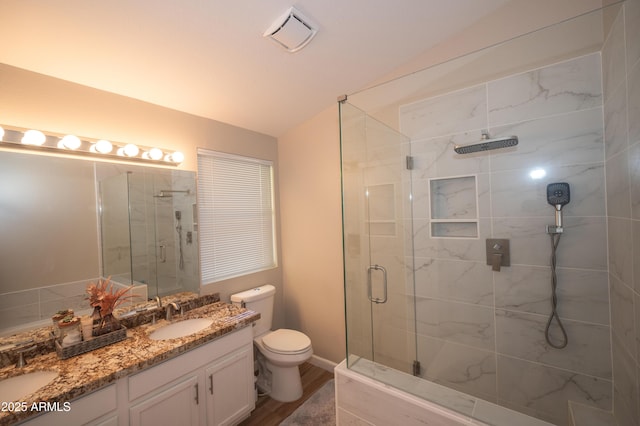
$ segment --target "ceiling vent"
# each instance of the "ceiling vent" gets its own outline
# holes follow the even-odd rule
[[[272,25],[262,36],[268,37],[277,43],[291,53],[298,51],[308,44],[317,32],[317,29],[307,22],[307,20],[299,11],[292,7],[283,15],[276,20]]]

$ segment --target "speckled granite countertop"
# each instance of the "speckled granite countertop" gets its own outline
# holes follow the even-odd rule
[[[233,331],[249,325],[259,318],[258,313],[223,302],[216,302],[193,310],[175,318],[173,322],[194,318],[209,318],[215,320],[211,326],[201,331],[186,337],[168,340],[153,340],[148,337],[149,333],[170,323],[163,319],[154,324],[145,324],[127,330],[127,339],[88,353],[63,360],[59,359],[55,351],[27,359],[28,365],[21,368],[10,366],[0,369],[0,380],[35,371],[56,371],[58,375],[52,382],[20,400],[29,406],[35,402],[63,402],[68,401],[100,388],[117,380],[169,359]],[[38,413],[0,411],[0,425],[10,425]]]

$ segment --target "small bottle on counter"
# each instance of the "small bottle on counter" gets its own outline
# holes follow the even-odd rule
[[[72,315],[69,315],[58,322],[58,326],[60,330],[60,335],[59,340],[63,348],[77,343],[79,343],[82,339],[82,335],[81,335],[79,326],[80,322],[79,318]]]
[[[73,317],[74,313],[73,309],[67,309],[65,310],[61,310],[57,312],[56,313],[56,314],[52,316],[53,330],[54,334],[56,338],[60,338],[60,333],[59,322],[65,318],[69,316]]]
[[[93,319],[91,316],[87,315],[80,318],[82,334],[82,338],[85,342],[86,341],[93,339]]]

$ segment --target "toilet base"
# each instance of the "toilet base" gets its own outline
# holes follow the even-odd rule
[[[262,390],[273,399],[280,402],[290,402],[298,400],[302,396],[303,392],[300,374],[298,366],[310,359],[313,353],[313,349],[310,345],[302,352],[284,354],[270,351],[264,346],[260,336],[254,339],[254,351],[259,369],[259,373],[257,382],[258,388]]]
[[[269,396],[273,399],[280,402],[291,402],[299,399],[303,393],[301,379],[298,366],[286,367],[280,367],[273,364],[266,360],[267,367],[271,372],[271,390]]]

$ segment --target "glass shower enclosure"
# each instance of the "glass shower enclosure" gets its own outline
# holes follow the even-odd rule
[[[199,273],[197,231],[195,174],[190,172],[129,166],[125,169],[118,166],[98,164],[103,275],[123,284],[146,285],[149,298],[186,291],[197,292],[199,287]]]
[[[413,267],[411,239],[412,232],[411,207],[411,172],[407,162],[411,160],[409,139],[349,103],[340,103],[342,137],[345,142],[342,148],[344,217],[344,240],[348,346],[349,353],[389,365],[401,371],[411,372],[416,361],[415,350]]]
[[[626,369],[615,335],[622,332],[610,321],[623,315],[616,295],[610,297],[609,276],[617,274],[618,261],[608,258],[608,245],[620,237],[618,220],[606,215],[615,194],[625,190],[625,177],[613,174],[625,165],[614,163],[621,148],[613,133],[627,113],[619,108],[627,89],[612,90],[627,68],[623,58],[625,18],[621,2],[354,94],[339,100],[343,204],[343,231],[348,368],[417,395],[416,387],[408,388],[402,378],[411,376],[560,425],[567,424],[569,401],[609,412],[614,408],[614,391],[620,403],[636,407],[623,382],[615,383],[613,371]],[[558,311],[570,338],[566,349],[556,349],[545,342],[544,331],[550,312],[550,246],[546,226],[554,223],[554,208],[547,203],[546,186],[553,182],[569,182],[573,199],[564,209],[565,230],[558,248]],[[519,145],[465,154],[456,153],[453,146],[480,143],[485,132],[494,138],[518,136]],[[510,264],[495,272],[487,257],[488,239],[507,239],[510,243]],[[614,284],[629,291],[618,279]],[[560,332],[552,325],[552,337]],[[632,345],[623,350],[636,353]]]

